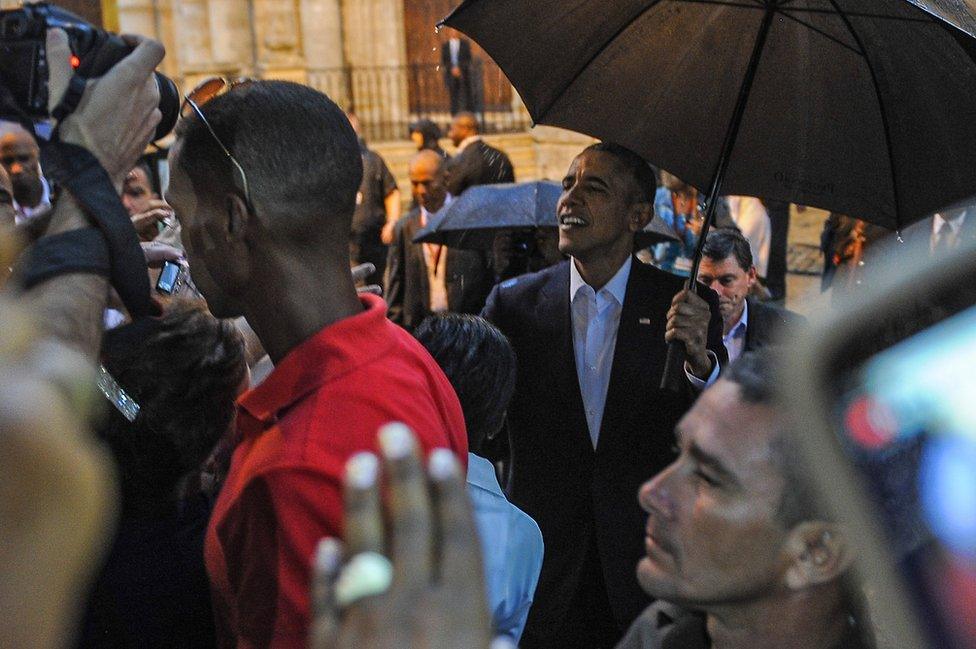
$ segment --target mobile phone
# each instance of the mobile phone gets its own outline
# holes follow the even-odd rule
[[[172,295],[179,291],[181,277],[183,270],[181,265],[170,261],[165,261],[156,284],[156,290],[163,294]]]
[[[816,491],[825,505],[859,542],[859,575],[876,595],[869,602],[875,627],[897,639],[896,646],[971,647],[976,633],[976,290],[971,279],[976,271],[976,246],[970,243],[939,259],[930,258],[927,247],[892,244],[885,257],[889,261],[872,278],[873,290],[854,296],[841,312],[812,318],[810,329],[793,342],[782,383],[785,399],[795,414],[797,438]]]

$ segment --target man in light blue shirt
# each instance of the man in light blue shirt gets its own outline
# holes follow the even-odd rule
[[[414,335],[438,362],[457,393],[464,414],[469,444],[467,485],[482,546],[488,601],[495,633],[507,636],[516,644],[520,640],[533,599],[542,565],[544,549],[541,531],[533,519],[508,501],[500,487],[493,464],[478,454],[486,441],[492,440],[502,428],[506,410],[515,388],[516,363],[514,351],[506,337],[494,326],[480,317],[458,314],[428,316],[414,331]]]

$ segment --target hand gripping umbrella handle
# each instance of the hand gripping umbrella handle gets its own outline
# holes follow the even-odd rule
[[[678,341],[668,342],[665,364],[660,383],[659,389],[677,393],[684,390],[688,384],[684,369],[686,358],[686,349],[683,343]],[[686,286],[693,292],[697,292],[697,282],[690,278]],[[692,278],[696,276],[699,256],[696,252]],[[707,231],[707,220],[702,229],[702,236],[700,240],[704,240],[704,235]]]
[[[676,341],[668,342],[667,354],[659,388],[672,392],[681,392],[688,384],[684,369],[686,357],[686,349],[683,343]],[[697,294],[699,286],[697,279],[703,249],[716,209],[718,186],[713,186],[713,190],[707,200],[704,217],[692,261],[689,278],[685,285],[688,290]]]
[[[735,104],[709,190],[703,222],[692,261],[692,265],[687,286],[693,292],[697,293],[697,277],[705,241],[715,213],[717,203],[756,73],[764,47],[776,10],[776,4],[767,4],[750,59]],[[668,344],[666,361],[660,384],[660,389],[675,392],[681,392],[688,383],[684,375],[685,347],[680,343],[672,342]]]

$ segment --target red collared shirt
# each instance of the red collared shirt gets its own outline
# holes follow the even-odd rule
[[[309,618],[310,565],[317,542],[324,536],[343,536],[342,479],[345,461],[355,452],[377,449],[376,432],[385,422],[402,421],[414,429],[425,452],[436,447],[450,447],[466,465],[467,441],[462,411],[452,387],[434,360],[409,334],[386,319],[386,304],[376,296],[364,295],[364,312],[330,325],[289,352],[262,384],[239,397],[238,429],[239,442],[207,531],[205,552],[221,646],[246,647],[306,647]]]

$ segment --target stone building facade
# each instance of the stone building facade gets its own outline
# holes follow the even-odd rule
[[[190,89],[203,79],[214,75],[285,79],[305,83],[326,93],[344,108],[353,108],[374,139],[404,138],[406,123],[421,115],[446,123],[447,96],[438,82],[441,73],[429,54],[441,44],[433,24],[453,2],[417,0],[115,0],[114,8],[121,31],[149,35],[163,42],[168,53],[162,69],[184,89]],[[493,130],[519,130],[528,124],[527,115],[509,84],[482,52],[477,52],[486,67],[491,96],[506,97],[507,105],[494,107],[493,122],[503,126]]]

